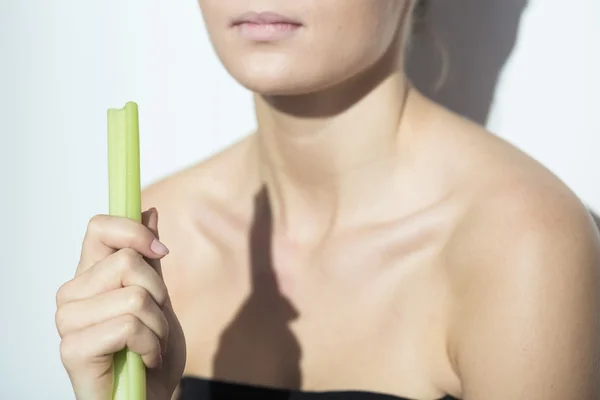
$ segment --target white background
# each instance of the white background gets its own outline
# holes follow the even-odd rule
[[[56,289],[73,275],[84,230],[90,215],[107,212],[106,109],[133,100],[140,105],[143,180],[145,184],[210,155],[249,132],[254,126],[250,94],[238,86],[221,67],[208,42],[195,1],[123,0],[88,1],[68,0],[0,0],[0,220],[1,277],[0,282],[0,399],[73,399],[68,380],[60,363],[54,319]],[[436,0],[430,23],[451,55],[447,86],[434,96],[452,108],[482,122],[489,111],[488,127],[537,158],[558,175],[591,207],[600,211],[600,67],[600,2],[593,0],[531,0],[527,8],[524,0]],[[412,67],[417,84],[423,85],[435,64],[427,61],[436,57],[425,40],[417,40]]]

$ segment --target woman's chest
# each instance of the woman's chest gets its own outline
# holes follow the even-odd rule
[[[416,387],[419,391],[431,384],[431,366],[439,364],[439,358],[445,356],[444,332],[446,293],[443,280],[432,263],[437,262],[425,254],[408,254],[403,259],[399,257],[400,252],[364,241],[362,245],[347,246],[344,252],[334,247],[317,257],[294,257],[293,251],[286,254],[271,250],[270,256],[231,257],[229,263],[213,268],[197,280],[197,291],[191,287],[185,292],[196,293],[180,314],[186,337],[188,352],[187,373],[241,382],[279,387],[321,389],[356,389],[394,392],[394,388]]]

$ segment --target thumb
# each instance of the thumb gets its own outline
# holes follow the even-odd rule
[[[159,240],[158,225],[158,214],[157,209],[153,207],[142,213],[142,224],[148,228],[155,236]],[[160,259],[147,259],[146,261],[154,268],[162,278],[162,272]]]

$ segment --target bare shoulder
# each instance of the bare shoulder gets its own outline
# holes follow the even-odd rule
[[[598,257],[600,249],[600,235],[591,214],[580,200],[559,178],[538,162],[520,150],[496,136],[477,127],[464,124],[464,135],[457,140],[457,153],[463,158],[458,186],[465,196],[465,207],[448,248],[455,265],[469,276],[477,276],[477,270],[487,274],[494,265],[503,264],[507,257],[533,257],[538,251],[540,257],[551,257],[557,261],[574,257]],[[531,262],[531,268],[542,267],[537,263]],[[500,270],[510,272],[505,265]],[[574,269],[579,264],[570,262]]]
[[[252,173],[244,166],[249,148],[249,137],[222,151],[210,158],[158,181],[144,188],[142,195],[142,209],[156,208],[159,216],[159,233],[161,241],[170,249],[170,253],[163,261],[163,274],[176,309],[185,306],[187,288],[200,271],[197,267],[198,260],[202,260],[202,265],[207,268],[218,263],[219,251],[218,244],[212,234],[212,228],[222,224],[225,215],[236,212],[235,207],[242,203],[240,199],[249,184],[248,174]]]
[[[160,206],[165,212],[174,208],[179,209],[195,202],[202,198],[224,199],[231,196],[235,190],[241,189],[237,184],[247,179],[248,167],[247,162],[252,150],[252,136],[248,136],[209,158],[162,179],[161,179],[143,189],[142,197],[144,208]]]
[[[210,158],[162,179],[144,188],[142,192],[142,206],[144,210],[154,206],[159,212],[161,238],[167,242],[172,241],[171,246],[176,246],[181,234],[185,235],[186,228],[191,228],[199,214],[204,210],[215,207],[220,203],[226,203],[245,189],[249,172],[245,162],[249,151],[249,138],[246,138]]]
[[[461,380],[463,395],[469,399],[533,399],[600,398],[600,237],[590,213],[577,197],[556,177],[536,162],[518,150],[496,138],[479,137],[474,138],[478,152],[468,177],[471,200],[460,220],[445,252],[455,305],[449,335],[451,358]]]

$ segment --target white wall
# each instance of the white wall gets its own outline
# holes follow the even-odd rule
[[[441,90],[433,92],[430,82],[439,76],[441,63],[440,51],[432,47],[433,39],[422,33],[417,36],[412,61],[409,68],[418,86],[437,100],[481,123],[486,123],[490,130],[504,137],[546,165],[572,188],[592,208],[600,212],[600,120],[598,116],[600,79],[600,2],[593,0],[573,0],[567,3],[559,0],[467,0],[453,1],[433,0],[434,5],[427,23],[447,53],[448,75]]]
[[[547,165],[562,179],[596,212],[600,212],[600,100],[598,96],[600,89],[600,2],[593,0],[564,1],[554,0],[536,0],[540,5],[541,13],[534,7],[525,15],[520,40],[503,75],[489,123],[491,128]]]
[[[146,183],[214,153],[254,127],[250,95],[235,84],[218,63],[208,42],[195,1],[111,0],[97,2],[70,0],[0,0],[0,128],[3,141],[0,147],[0,184],[2,272],[0,287],[1,320],[0,399],[72,399],[69,383],[60,363],[54,321],[54,296],[58,285],[71,278],[77,261],[80,243],[88,217],[107,210],[106,149],[106,109],[134,99],[140,106],[143,179]],[[494,104],[489,115],[490,127],[539,159],[559,175],[591,206],[600,211],[600,121],[595,110],[600,110],[600,55],[600,3],[594,0],[571,0],[567,6],[557,0],[535,0],[513,27],[517,46],[509,46],[507,68],[499,57],[487,78],[493,81],[486,100],[473,95],[472,81],[474,64],[465,65],[466,55],[456,56],[448,90],[439,93],[440,100],[482,119],[481,102]],[[485,13],[493,22],[504,6],[518,0],[466,0],[440,2],[431,15],[450,43],[454,31],[457,44],[469,36],[462,17],[481,21],[473,13]],[[494,75],[500,75],[501,81],[496,86]],[[499,33],[489,29],[490,38]],[[499,30],[505,22],[494,25]]]

